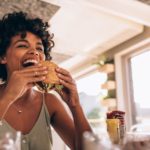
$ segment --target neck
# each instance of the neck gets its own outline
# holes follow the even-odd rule
[[[32,88],[29,89],[19,98],[18,99],[16,102],[20,102],[18,101],[22,102],[21,101],[25,102],[26,101],[30,101],[34,98],[35,94],[35,90]],[[2,92],[3,93],[7,85],[7,82],[6,82],[0,85],[0,96]]]
[[[18,114],[22,114],[23,113],[25,109],[23,109],[27,106],[32,105],[30,104],[34,101],[32,100],[35,99],[33,90],[32,89],[27,91],[26,90],[26,94],[25,92],[23,96],[22,94],[22,98],[21,96],[17,101],[14,102],[12,106],[14,107],[12,108],[15,108],[18,113]]]
[[[32,101],[33,99],[35,94],[33,89],[32,88],[28,90],[15,102],[24,103],[26,103],[28,101]]]

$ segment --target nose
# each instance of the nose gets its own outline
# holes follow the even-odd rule
[[[39,56],[39,52],[35,50],[31,49],[28,51],[28,54],[36,56]]]

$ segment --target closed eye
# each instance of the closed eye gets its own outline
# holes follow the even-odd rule
[[[17,48],[28,48],[28,45],[20,44],[22,45],[18,45]]]
[[[45,50],[41,47],[40,47],[35,48],[39,51],[43,51]]]

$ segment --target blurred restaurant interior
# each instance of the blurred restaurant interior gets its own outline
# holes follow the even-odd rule
[[[150,0],[31,0],[1,0],[0,5],[0,16],[7,12],[21,9],[30,13],[41,17],[50,23],[50,27],[49,31],[54,34],[55,47],[53,49],[51,54],[54,62],[68,70],[73,75],[77,85],[81,104],[93,130],[97,133],[103,133],[106,128],[106,113],[115,110],[120,110],[125,112],[125,124],[127,132],[145,132],[150,133],[150,93],[149,89],[150,79],[150,10]],[[54,130],[53,133],[54,143],[53,150],[66,150],[68,149],[64,143]]]

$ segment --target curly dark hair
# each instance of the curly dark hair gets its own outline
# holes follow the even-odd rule
[[[53,38],[53,34],[51,34],[46,30],[50,27],[49,26],[48,22],[43,22],[43,20],[39,18],[34,18],[30,16],[27,15],[27,13],[21,11],[19,12],[15,12],[7,14],[0,20],[0,57],[1,57],[5,56],[7,48],[10,46],[11,39],[16,35],[21,34],[22,37],[25,37],[27,31],[32,33],[41,38],[44,48],[44,53],[46,57],[47,60],[51,60],[52,59],[50,55],[51,50],[54,45],[54,43],[52,39]],[[0,77],[4,82],[7,78],[7,73],[5,65],[1,64],[0,65]]]

